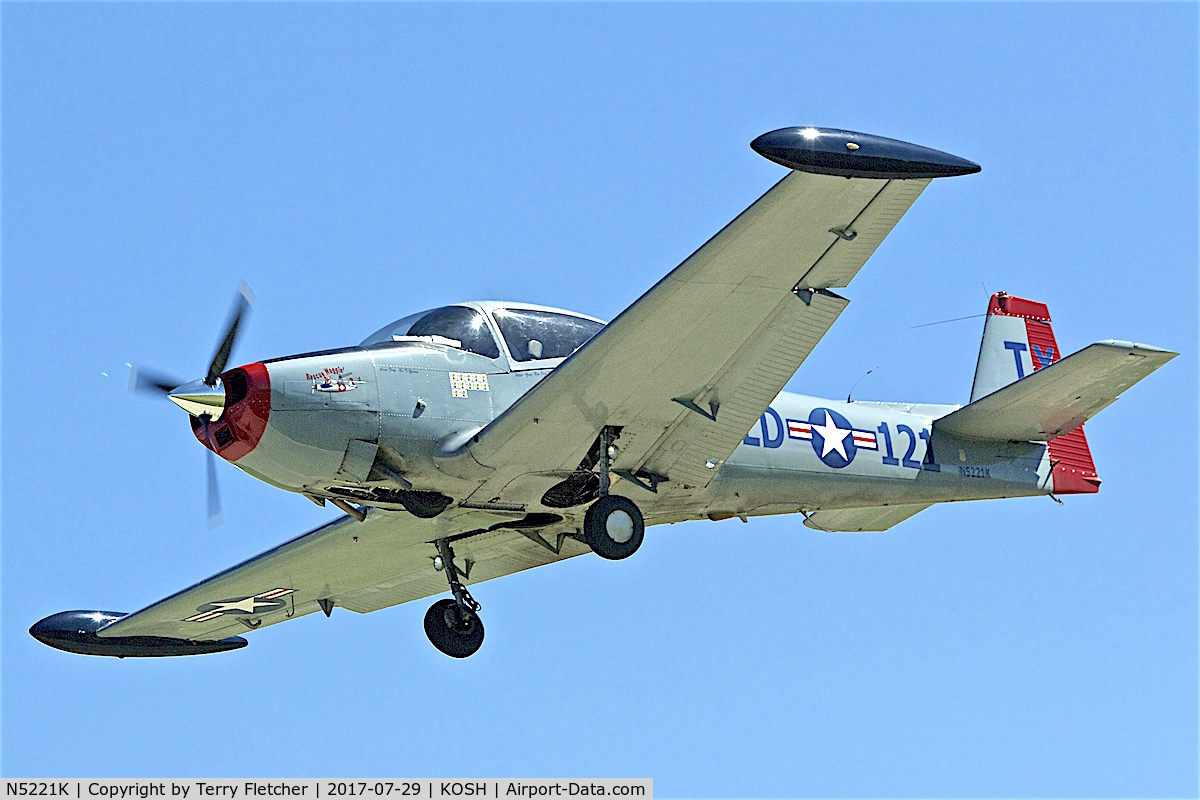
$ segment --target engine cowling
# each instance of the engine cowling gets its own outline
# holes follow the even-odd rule
[[[225,407],[220,417],[206,425],[196,416],[191,416],[192,432],[202,444],[226,460],[236,462],[254,450],[261,440],[267,428],[271,409],[271,384],[268,370],[264,364],[256,362],[227,371],[220,376],[225,390]]]

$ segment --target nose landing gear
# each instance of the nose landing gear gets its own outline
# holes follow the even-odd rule
[[[600,456],[598,465],[600,484],[599,490],[600,496],[585,512],[583,535],[586,542],[597,555],[610,560],[620,560],[631,556],[641,545],[644,535],[644,521],[641,512],[632,501],[622,496],[610,494],[610,462],[615,450],[613,442],[617,434],[611,427],[605,427],[600,434]]]
[[[453,551],[447,539],[439,539],[435,543],[454,598],[437,601],[428,610],[424,619],[424,627],[429,640],[440,652],[455,658],[465,658],[475,653],[481,647],[484,637],[484,626],[478,615],[481,606],[471,595],[459,579]]]

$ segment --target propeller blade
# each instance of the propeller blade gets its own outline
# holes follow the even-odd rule
[[[140,368],[134,367],[130,371],[129,390],[164,395],[181,385],[184,382],[171,377]]]
[[[215,463],[215,456],[212,451],[206,449],[207,463],[207,518],[208,530],[213,530],[221,524],[222,518]]]
[[[208,386],[213,386],[217,378],[225,369],[234,345],[240,324],[254,301],[254,296],[248,285],[242,281],[234,306],[227,323],[224,337],[213,358],[204,381]]]

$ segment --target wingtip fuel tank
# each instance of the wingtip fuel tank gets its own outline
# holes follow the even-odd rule
[[[978,164],[948,153],[901,141],[878,136],[837,129],[809,127],[783,128],[768,132],[754,139],[751,146],[757,153],[777,163],[798,171],[855,178],[896,179],[924,179],[972,174],[982,171]]]
[[[152,636],[101,637],[97,635],[100,630],[129,615],[115,612],[75,610],[57,613],[40,620],[29,629],[30,634],[42,643],[60,650],[81,654],[120,657],[155,657],[189,655],[221,652],[245,647],[248,643],[246,639],[234,636],[218,640],[198,641]]]

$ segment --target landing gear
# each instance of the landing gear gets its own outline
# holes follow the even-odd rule
[[[435,648],[447,655],[456,658],[465,658],[475,653],[483,643],[484,627],[478,615],[481,606],[470,594],[459,579],[452,549],[447,539],[439,539],[435,543],[439,553],[440,568],[444,569],[454,598],[441,600],[433,604],[426,613],[424,620],[425,632]]]
[[[631,556],[642,544],[644,533],[644,523],[642,515],[635,504],[626,498],[616,495],[603,495],[587,509],[584,521],[584,539],[597,555],[610,560],[619,560]]]
[[[443,599],[433,604],[428,610],[424,619],[425,631],[432,644],[440,651],[449,656],[456,658],[465,658],[475,653],[481,646],[484,636],[484,630],[482,622],[474,612],[460,610],[456,599]]]
[[[599,464],[600,496],[587,510],[584,520],[584,540],[598,556],[611,560],[620,560],[631,556],[641,545],[644,535],[644,522],[641,512],[633,502],[622,496],[609,494],[610,485],[609,466],[616,447],[612,443],[615,438],[615,432],[607,427],[601,431]]]

